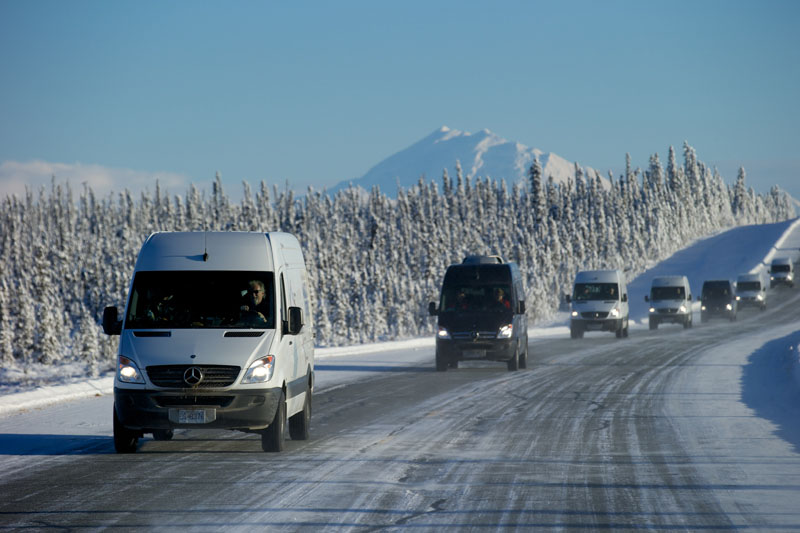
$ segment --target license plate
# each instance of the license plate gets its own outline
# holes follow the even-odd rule
[[[486,354],[486,350],[464,350],[461,356],[465,359],[476,359],[485,358]]]
[[[169,409],[169,418],[171,422],[181,424],[207,424],[216,420],[216,410],[212,408],[206,408],[202,409]]]

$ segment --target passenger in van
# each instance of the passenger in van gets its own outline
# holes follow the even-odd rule
[[[249,288],[245,293],[245,301],[240,308],[242,318],[249,319],[254,319],[260,322],[268,323],[269,307],[266,297],[265,284],[260,280],[251,280],[249,283]]]
[[[170,293],[162,293],[155,297],[152,289],[148,289],[148,296],[152,297],[151,304],[148,308],[146,313],[148,318],[155,323],[172,323],[175,317],[175,310],[174,295]]]
[[[494,291],[494,303],[495,307],[507,309],[511,309],[511,304],[508,298],[506,297],[505,292],[502,288],[496,288]]]

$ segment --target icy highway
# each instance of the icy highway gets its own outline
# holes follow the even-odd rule
[[[800,530],[800,404],[785,404],[793,395],[775,384],[775,354],[797,349],[800,338],[800,290],[774,290],[766,312],[742,311],[737,322],[716,320],[685,330],[678,326],[632,330],[628,340],[594,332],[579,340],[562,337],[531,339],[529,369],[509,373],[504,364],[474,363],[441,374],[433,370],[433,348],[421,349],[398,365],[389,352],[380,366],[360,366],[345,358],[321,361],[309,442],[287,442],[287,451],[278,455],[261,452],[259,436],[220,431],[179,431],[168,443],[144,438],[136,454],[115,455],[111,438],[111,398],[106,396],[0,418],[0,529],[120,529],[321,531],[418,530],[484,531],[489,530]],[[336,374],[363,372],[363,378],[333,386],[323,384]]]

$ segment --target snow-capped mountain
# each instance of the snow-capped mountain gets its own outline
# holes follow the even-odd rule
[[[440,183],[445,168],[454,181],[457,175],[456,164],[460,163],[464,179],[489,178],[495,180],[504,179],[509,185],[518,181],[527,181],[528,171],[536,155],[543,167],[543,177],[552,176],[556,182],[563,183],[569,178],[574,178],[575,170],[574,164],[553,153],[546,153],[536,148],[531,148],[520,143],[507,140],[486,129],[474,134],[453,129],[443,126],[421,140],[380,162],[360,178],[341,182],[328,191],[333,192],[352,184],[368,190],[377,184],[383,193],[393,196],[398,186],[407,189],[415,185],[420,177]],[[593,176],[597,173],[590,168],[583,168],[586,175]]]

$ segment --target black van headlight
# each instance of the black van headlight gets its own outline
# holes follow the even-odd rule
[[[508,325],[501,326],[498,331],[497,338],[511,338],[513,333],[513,324],[506,324]]]
[[[274,356],[269,355],[253,362],[248,369],[242,381],[243,384],[254,383],[263,383],[270,380],[274,371]]]

